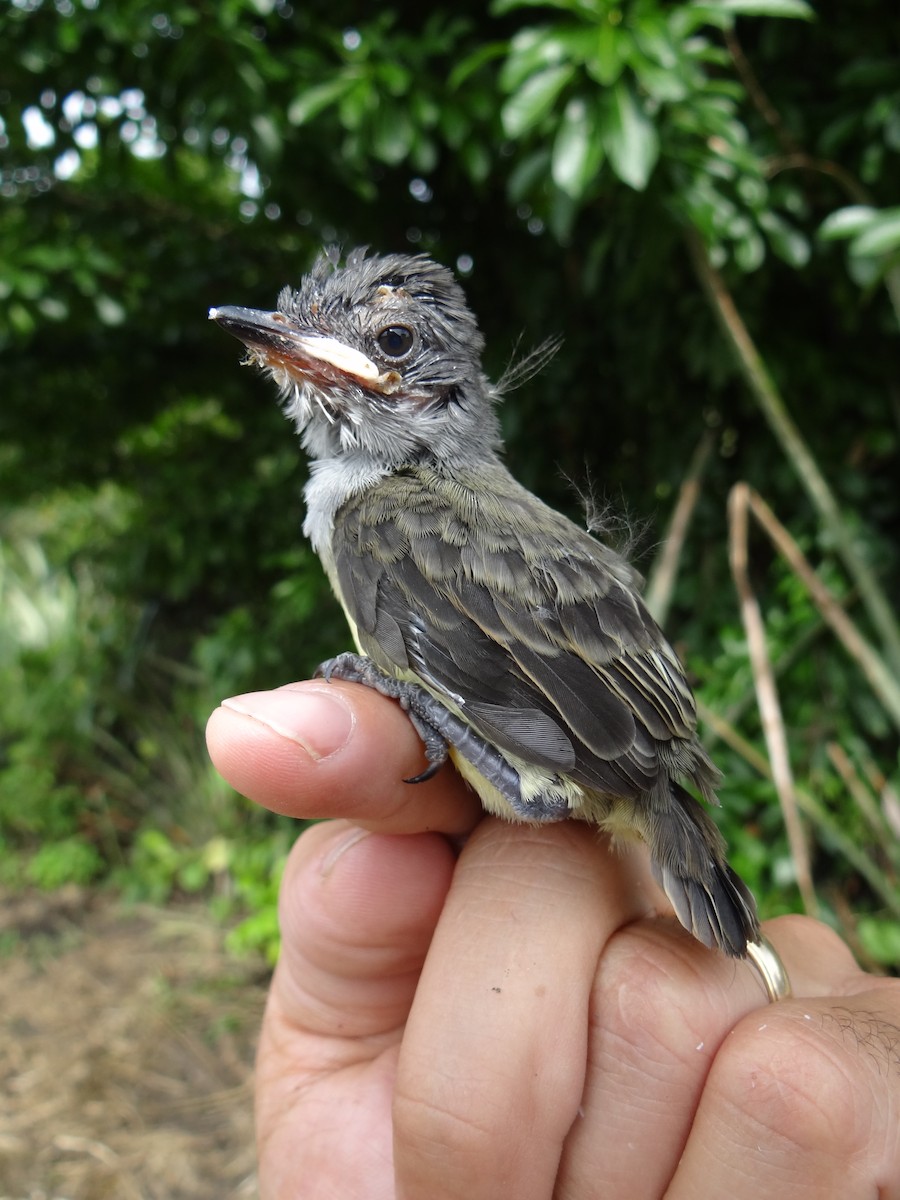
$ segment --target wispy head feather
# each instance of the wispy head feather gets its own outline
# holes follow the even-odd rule
[[[500,379],[492,388],[493,393],[499,397],[523,385],[543,370],[561,348],[564,339],[560,336],[553,335],[528,352],[524,357],[516,360],[520,338],[516,343],[509,363]]]

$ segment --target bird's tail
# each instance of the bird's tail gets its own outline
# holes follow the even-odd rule
[[[730,956],[745,957],[748,941],[757,941],[760,933],[755,901],[748,888],[727,863],[724,842],[714,822],[693,797],[677,784],[673,784],[673,800],[654,811],[645,831],[651,854],[654,873],[672,904],[679,920],[696,938],[711,948],[717,947]]]

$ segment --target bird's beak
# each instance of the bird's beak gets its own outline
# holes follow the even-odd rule
[[[389,394],[395,390],[400,378],[396,371],[382,372],[376,364],[363,353],[333,338],[321,335],[305,335],[292,328],[289,318],[280,312],[268,312],[235,306],[210,308],[208,317],[244,343],[256,359],[266,366],[283,368],[293,375],[306,378],[312,375],[329,378],[350,376],[364,386]]]

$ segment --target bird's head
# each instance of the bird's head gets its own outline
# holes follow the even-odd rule
[[[283,288],[274,313],[232,306],[210,309],[210,317],[247,345],[249,361],[263,367],[280,387],[287,415],[295,421],[307,452],[317,459],[358,452],[386,463],[491,456],[500,442],[491,389],[481,371],[482,336],[453,273],[422,255],[367,256],[365,248],[350,252],[342,267],[335,252],[323,252],[297,289]]]

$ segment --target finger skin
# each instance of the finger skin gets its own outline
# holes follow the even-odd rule
[[[477,798],[448,765],[422,784],[403,784],[426,767],[421,741],[399,705],[358,684],[307,681],[262,693],[234,697],[215,710],[207,724],[207,742],[211,758],[221,775],[241,793],[273,811],[301,818],[345,817],[382,832],[406,833],[433,830],[455,834],[467,832],[482,815]]]
[[[597,1195],[628,1196],[629,1200],[660,1200],[686,1143],[711,1064],[735,1023],[763,1002],[761,987],[746,966],[704,947],[672,921],[654,918],[633,923],[612,936],[600,961],[591,996],[583,1120],[575,1123],[566,1141],[556,1194],[560,1200]]]
[[[596,831],[572,821],[533,829],[486,819],[475,831],[462,853],[414,1001],[400,1058],[394,1112],[397,1189],[400,1198],[495,1200],[499,1196],[544,1200],[552,1195],[562,1146],[581,1104],[585,1065],[588,1003],[596,962],[613,929],[646,911],[656,902],[656,892],[643,891],[630,877],[625,857],[611,853]]]
[[[666,1194],[666,1200],[693,1200],[727,1191],[730,1200],[757,1200],[764,1194],[807,1200],[900,1200],[900,980],[876,980],[857,969],[847,948],[827,927],[806,918],[792,917],[768,923],[766,930],[787,965],[796,998],[763,1007],[737,1023],[712,1066],[687,1145]]]
[[[730,1200],[757,1200],[760,1195],[781,1195],[796,1200],[886,1200],[900,1196],[900,1150],[897,1113],[900,1106],[900,1086],[894,1049],[893,1078],[887,1066],[900,1031],[895,1021],[885,1020],[884,995],[875,992],[850,998],[838,1005],[826,1000],[784,1004],[761,1020],[758,1014],[738,1024],[714,1065],[684,1154],[666,1196],[668,1200],[692,1200],[727,1187]],[[878,1049],[863,1048],[866,1039]]]
[[[271,988],[258,1051],[256,1088],[260,1194],[263,1200],[316,1200],[320,1197],[374,1200],[394,1197],[391,1108],[398,1047],[423,961],[450,882],[456,857],[445,839],[433,834],[400,837],[369,833],[340,820],[312,827],[299,839],[286,866],[280,910],[282,951]]]
[[[822,1200],[895,1195],[873,1189],[885,1180],[900,1179],[897,1121],[884,1112],[899,1103],[900,1059],[894,1050],[894,1082],[886,1088],[887,1067],[874,1073],[876,1090],[864,1086],[851,1105],[863,1115],[853,1134],[845,1113],[851,1082],[858,1092],[863,1073],[851,1053],[844,1069],[837,1072],[830,1049],[808,1052],[806,1044],[816,1020],[837,1028],[841,1019],[854,1045],[865,1035],[850,1013],[861,989],[871,989],[873,980],[858,970],[846,946],[825,925],[795,916],[767,923],[766,932],[786,962],[797,999],[770,1005],[752,967],[711,954],[670,923],[654,920],[639,921],[618,932],[609,942],[599,966],[592,1005],[583,1119],[572,1127],[560,1166],[554,1200],[625,1194],[632,1200],[698,1200],[727,1195],[732,1200],[772,1195]],[[886,980],[879,1029],[883,1045],[892,1026],[895,1045],[900,1043],[900,986]],[[773,1129],[767,1133],[755,1107],[770,1108],[762,1080],[777,1094],[781,1085],[791,1118],[778,1109],[767,1116]],[[795,1088],[804,1075],[811,1079],[806,1095],[816,1106],[811,1120]],[[864,1184],[858,1194],[850,1187],[857,1171]],[[836,1003],[843,1016],[836,1020],[834,994],[850,998]],[[785,1162],[797,1177],[786,1187]],[[834,1120],[840,1128],[838,1137],[828,1126]]]

